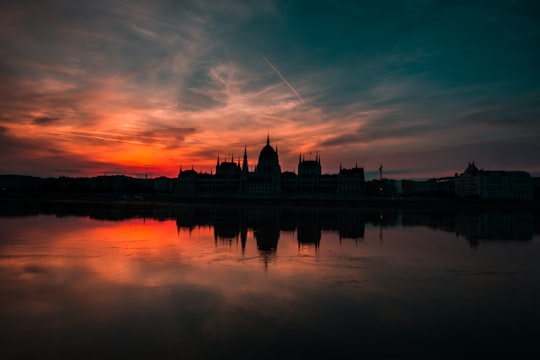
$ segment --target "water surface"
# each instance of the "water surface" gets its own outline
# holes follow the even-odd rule
[[[42,357],[63,358],[256,358],[260,359],[342,357],[352,353],[354,357],[383,358],[390,356],[413,356],[423,358],[485,357],[499,355],[518,357],[537,355],[540,289],[540,249],[537,213],[524,212],[428,212],[348,208],[238,207],[178,205],[164,207],[69,205],[3,207],[0,219],[0,330],[3,358]]]

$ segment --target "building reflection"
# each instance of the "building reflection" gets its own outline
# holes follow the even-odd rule
[[[406,211],[391,209],[335,208],[330,209],[306,208],[283,209],[275,208],[268,208],[263,211],[246,208],[234,213],[240,220],[233,220],[230,210],[226,218],[227,225],[222,225],[230,239],[241,233],[247,234],[247,229],[254,229],[258,249],[276,251],[281,230],[295,232],[299,247],[308,246],[318,249],[321,245],[322,231],[332,231],[338,233],[340,241],[351,239],[356,241],[364,239],[366,224],[379,228],[379,236],[382,241],[385,228],[400,226],[404,227],[423,226],[439,231],[451,232],[467,240],[472,247],[477,247],[481,242],[498,241],[528,241],[540,233],[538,225],[540,221],[540,214],[532,212],[501,212],[465,213],[422,211]],[[201,217],[199,224],[205,223]],[[242,244],[245,248],[245,236]]]
[[[475,248],[482,242],[495,241],[506,241],[510,240],[519,241],[527,241],[532,240],[534,231],[534,218],[533,214],[527,213],[493,213],[491,214],[458,214],[455,219],[455,230],[457,236],[464,236],[467,241]]]
[[[231,244],[233,240],[239,241],[240,233],[240,218],[234,210],[229,212],[225,212],[216,217],[216,216],[209,217],[212,221],[211,226],[213,226],[214,232],[214,238],[217,245],[218,240]]]
[[[317,250],[320,245],[321,237],[322,225],[318,218],[317,214],[312,210],[310,211],[305,211],[298,215],[296,220],[297,226],[296,232],[297,236],[298,245],[299,249],[304,246],[313,246]]]
[[[379,228],[379,236],[382,241],[385,228],[400,226],[404,227],[423,226],[436,230],[454,233],[468,241],[473,248],[483,242],[496,241],[528,241],[532,239],[539,219],[538,214],[527,212],[454,213],[442,212],[383,210],[376,211],[358,208],[313,209],[303,208],[288,209],[270,208],[261,209],[245,208],[232,213],[229,209],[223,216],[216,212],[214,223],[216,238],[233,239],[242,238],[242,246],[244,250],[248,229],[252,229],[259,250],[267,253],[276,251],[281,230],[295,233],[299,248],[308,246],[317,249],[321,246],[322,231],[338,232],[340,241],[351,239],[356,241],[364,239],[366,224]],[[205,224],[202,217],[198,224]],[[186,220],[178,220],[177,226]]]
[[[247,212],[246,215],[247,224],[253,229],[253,233],[256,243],[259,255],[263,261],[266,269],[267,269],[270,262],[275,259],[280,233],[280,217],[281,213],[279,209],[273,208],[255,208]]]
[[[94,219],[114,221],[136,218],[176,221],[177,230],[191,230],[202,227],[212,228],[216,245],[223,244],[229,246],[234,242],[240,241],[243,254],[251,236],[255,242],[258,253],[267,265],[277,253],[281,232],[293,233],[298,243],[298,247],[321,248],[322,231],[337,232],[340,241],[355,240],[364,240],[366,224],[379,229],[379,236],[382,240],[385,229],[396,226],[423,226],[435,230],[453,233],[469,242],[472,247],[477,247],[484,242],[497,241],[530,241],[535,234],[540,236],[540,211],[464,211],[379,208],[343,207],[257,206],[238,206],[187,204],[153,205],[130,205],[98,203],[89,204],[37,202],[0,204],[0,217],[47,214],[59,217],[70,216],[84,216]]]
[[[326,209],[294,207],[284,208],[270,206],[264,207],[241,207],[233,208],[217,206],[211,207],[200,207],[187,206],[178,208],[176,220],[178,231],[183,228],[190,230],[199,226],[213,226],[216,245],[220,244],[229,246],[240,238],[243,255],[248,241],[248,233],[252,233],[258,253],[266,266],[274,259],[277,251],[281,232],[291,232],[295,234],[299,247],[313,247],[316,251],[320,245],[322,237],[322,231],[337,231],[341,240],[352,239],[356,241],[364,238],[366,219],[366,210],[358,208],[348,208]]]
[[[340,241],[347,239],[351,239],[357,241],[364,238],[365,227],[366,219],[366,212],[359,209],[340,209],[338,216],[338,228]]]

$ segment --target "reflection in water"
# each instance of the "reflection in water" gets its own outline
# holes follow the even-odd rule
[[[455,233],[458,237],[462,236],[475,248],[481,242],[499,240],[529,241],[533,238],[535,223],[539,222],[538,214],[525,212],[521,213],[514,212],[468,213],[409,212],[393,210],[377,210],[358,208],[319,209],[315,208],[278,208],[274,207],[262,208],[228,208],[216,207],[206,208],[180,207],[175,210],[178,229],[214,225],[216,239],[237,239],[240,234],[246,234],[248,229],[253,229],[260,250],[271,251],[276,249],[280,231],[297,231],[298,246],[313,245],[316,249],[320,246],[322,230],[337,231],[340,239],[351,239],[358,240],[363,238],[366,223],[379,227],[379,238],[382,239],[385,228],[399,226],[407,227],[414,226],[425,226],[431,229]]]
[[[80,204],[0,204],[0,286],[0,333],[4,358],[224,358],[340,358],[348,356],[375,358],[439,358],[510,356],[519,358],[538,355],[536,330],[540,315],[540,244],[537,213],[518,212],[461,213],[352,208],[240,207],[179,205],[159,206]]]
[[[534,225],[534,216],[530,213],[497,213],[493,214],[468,214],[467,216],[460,214],[455,217],[456,234],[463,234],[473,247],[477,247],[480,242],[495,240],[509,240],[528,241],[532,239]]]
[[[98,220],[125,220],[135,218],[149,218],[162,221],[170,219],[176,220],[178,229],[186,228],[192,230],[198,227],[214,227],[215,240],[234,240],[240,237],[245,247],[245,236],[249,228],[254,230],[260,251],[271,251],[277,248],[280,231],[297,231],[298,245],[314,245],[317,249],[320,245],[322,231],[337,231],[340,239],[351,239],[358,240],[364,238],[365,224],[376,225],[379,229],[379,237],[383,238],[384,228],[398,226],[426,226],[431,229],[451,232],[463,237],[475,248],[482,242],[497,240],[509,240],[530,241],[535,233],[540,235],[540,212],[517,211],[451,212],[452,211],[377,209],[353,207],[320,208],[260,206],[247,206],[189,205],[149,206],[133,204],[129,205],[115,205],[95,203],[83,206],[77,204],[61,203],[0,203],[0,216],[24,216],[42,214],[51,214],[58,217],[75,216],[86,216]]]
[[[271,260],[277,249],[281,231],[296,232],[298,246],[312,246],[319,248],[322,230],[337,231],[341,239],[353,239],[357,240],[363,238],[365,225],[365,210],[356,208],[340,209],[319,209],[264,207],[196,207],[176,207],[176,221],[178,229],[192,229],[213,225],[215,240],[227,241],[231,242],[240,238],[244,251],[248,230],[252,230],[257,244],[258,249],[266,265]]]

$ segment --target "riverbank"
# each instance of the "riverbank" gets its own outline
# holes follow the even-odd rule
[[[23,202],[27,203],[38,202],[111,204],[120,205],[135,205],[140,206],[151,205],[194,204],[222,205],[227,206],[238,205],[253,206],[251,205],[284,206],[336,207],[386,208],[403,209],[421,209],[435,211],[460,210],[479,210],[483,211],[502,210],[517,210],[540,211],[540,200],[493,200],[454,198],[404,198],[374,197],[348,198],[296,196],[266,197],[244,197],[224,196],[186,197],[176,196],[172,194],[135,194],[113,193],[79,193],[57,192],[5,192],[0,194],[0,202],[9,203]]]

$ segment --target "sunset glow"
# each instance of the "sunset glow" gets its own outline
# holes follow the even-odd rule
[[[540,175],[540,154],[539,49],[540,27],[534,2],[494,3],[475,1],[463,5],[428,2],[391,2],[387,5],[323,2],[315,4],[275,1],[247,2],[133,1],[129,3],[97,1],[82,3],[61,0],[32,3],[5,0],[0,7],[0,106],[0,173],[40,176],[91,176],[114,174],[175,177],[181,167],[211,172],[218,156],[241,157],[245,146],[252,167],[269,133],[272,144],[278,146],[282,170],[295,172],[299,153],[320,153],[323,173],[336,173],[340,167],[364,166],[367,178],[374,177],[381,162],[388,176],[396,178],[423,178],[452,175],[463,170],[472,159],[485,169],[523,170]]]

